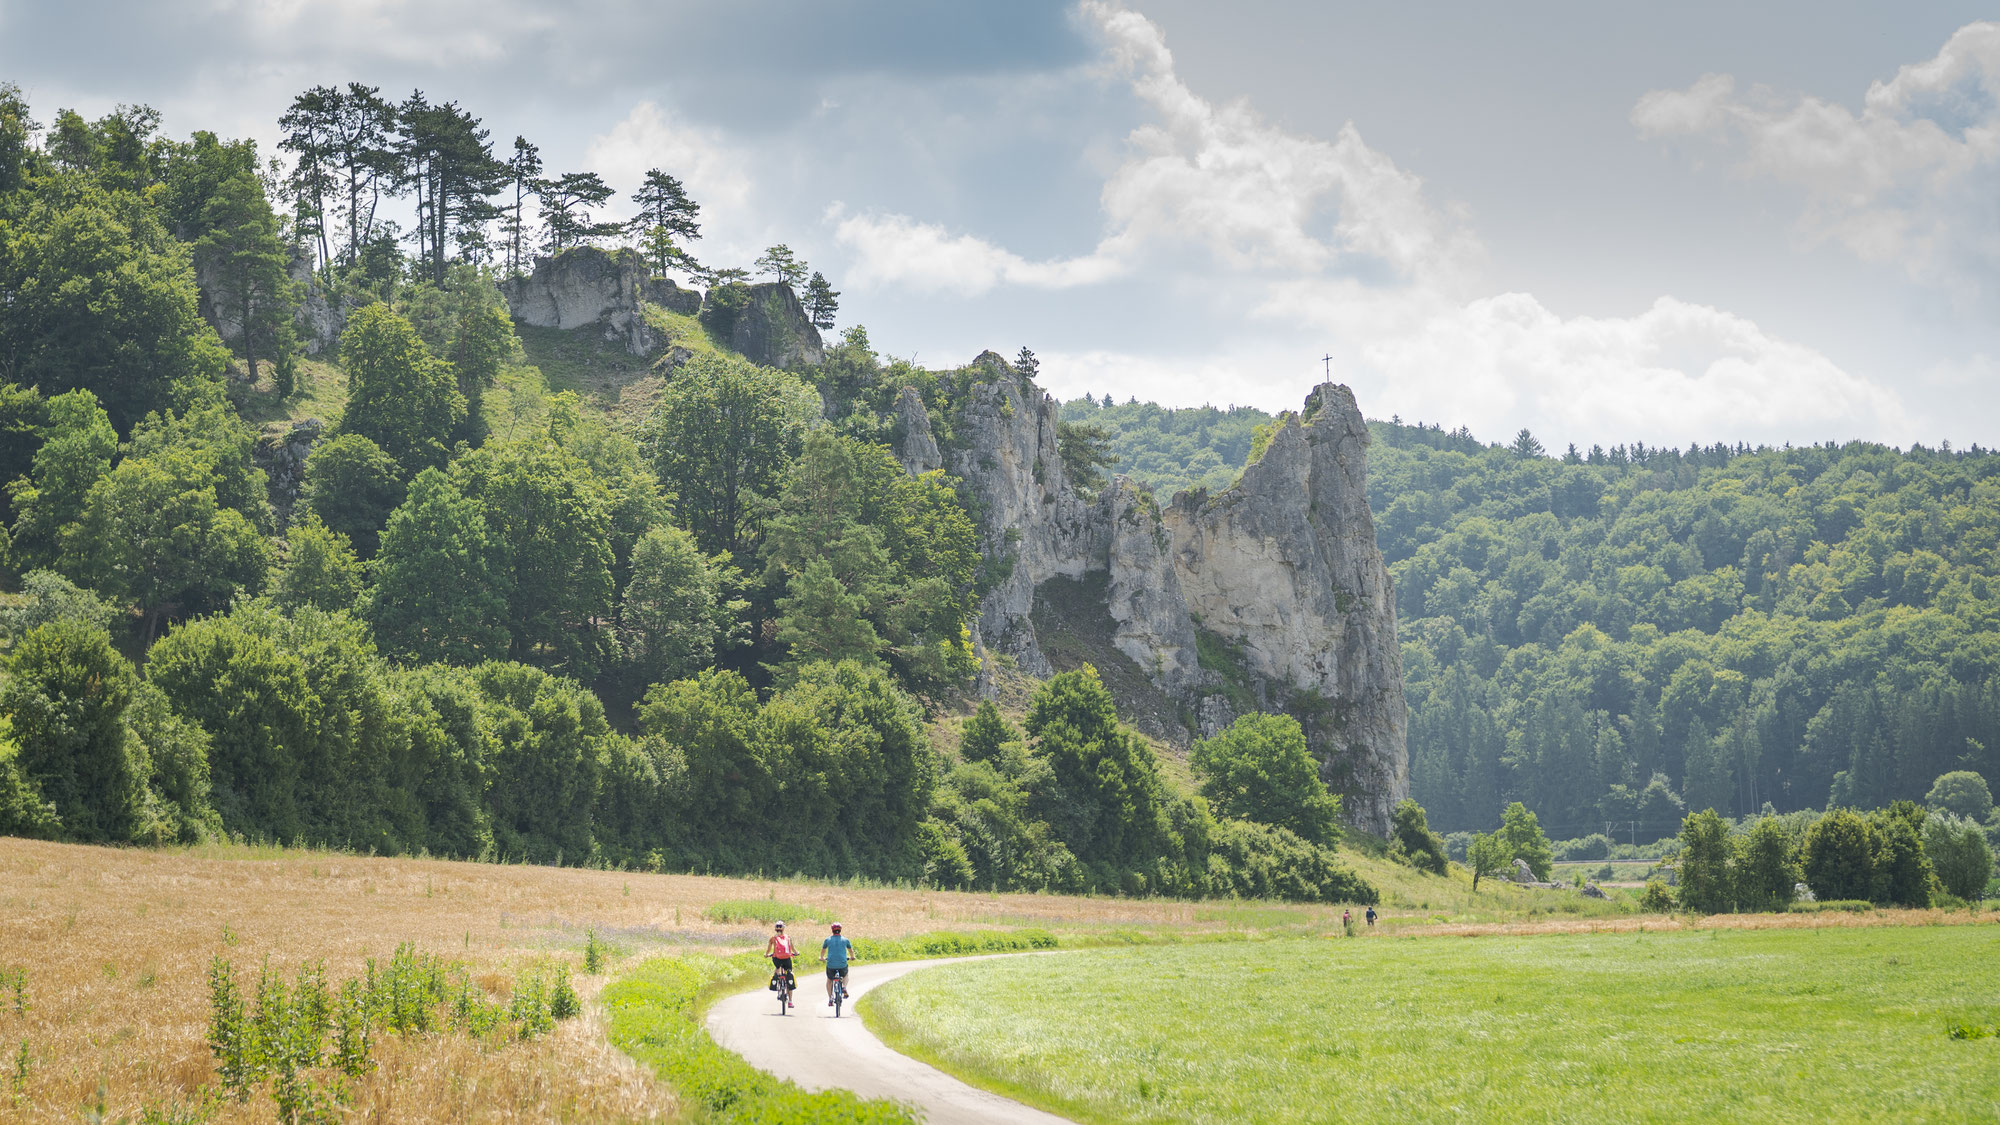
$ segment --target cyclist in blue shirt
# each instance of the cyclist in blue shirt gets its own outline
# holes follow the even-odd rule
[[[822,941],[822,951],[826,972],[827,1005],[832,1007],[834,980],[847,978],[852,948],[852,943],[842,935],[842,923],[834,922],[831,926],[831,935]]]

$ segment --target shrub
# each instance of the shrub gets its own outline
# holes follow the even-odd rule
[[[1594,833],[1580,838],[1558,842],[1552,845],[1556,858],[1563,860],[1602,860],[1610,857],[1613,841],[1604,833]]]
[[[1376,904],[1380,896],[1375,887],[1338,860],[1336,853],[1303,839],[1288,830],[1252,821],[1226,820],[1218,823],[1211,834],[1208,879],[1213,893],[1250,898],[1281,898],[1295,901]]]
[[[1647,882],[1639,898],[1640,909],[1647,913],[1671,913],[1675,906],[1673,891],[1662,880],[1654,879]]]
[[[1448,862],[1443,838],[1428,828],[1426,812],[1415,800],[1406,799],[1399,803],[1394,812],[1392,832],[1409,863],[1419,869],[1439,875],[1446,874]]]

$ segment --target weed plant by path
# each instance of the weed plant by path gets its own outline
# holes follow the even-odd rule
[[[870,1026],[893,1045],[965,1079],[1083,1121],[1655,1121],[2000,1121],[2000,1038],[1954,1039],[1951,1028],[2000,1026],[2000,926],[1973,925],[1576,934],[1448,940],[1279,941],[1078,953],[1044,960],[967,963],[911,975],[877,990],[860,1007]]]

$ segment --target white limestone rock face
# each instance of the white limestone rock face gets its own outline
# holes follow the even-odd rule
[[[1366,496],[1367,427],[1349,389],[1322,383],[1307,401],[1303,422],[1290,423],[1274,435],[1262,459],[1233,487],[1210,498],[1198,492],[1177,497],[1165,520],[1174,543],[1173,561],[1188,610],[1204,626],[1238,647],[1256,675],[1290,688],[1294,712],[1326,711],[1323,715],[1302,714],[1334,782],[1349,793],[1349,816],[1371,832],[1386,833],[1395,804],[1408,795],[1407,722],[1391,585],[1376,539]]]
[[[611,252],[588,246],[571,248],[553,257],[537,258],[531,275],[503,280],[499,285],[515,318],[531,326],[569,329],[594,328],[633,355],[648,355],[656,345],[641,313],[641,297],[651,280],[642,257],[630,249]]]
[[[1054,673],[1033,622],[1038,587],[1052,579],[1104,574],[1112,646],[1133,661],[1194,727],[1179,739],[1213,736],[1239,713],[1217,672],[1200,667],[1196,627],[1210,630],[1241,654],[1255,705],[1300,717],[1330,783],[1345,794],[1349,818],[1363,829],[1386,834],[1394,805],[1408,794],[1406,721],[1393,599],[1365,497],[1367,429],[1348,389],[1330,384],[1315,388],[1304,421],[1286,426],[1237,485],[1219,494],[1183,494],[1163,513],[1140,488],[1120,477],[1095,498],[1082,497],[1067,478],[1058,452],[1055,403],[990,351],[975,361],[991,377],[973,386],[944,461],[965,482],[979,509],[982,552],[1004,576],[981,602],[976,640],[1035,676]],[[913,393],[898,402],[901,460],[911,472],[923,471],[933,436]]]
[[[1111,529],[1106,561],[1109,572],[1108,610],[1116,626],[1114,645],[1137,663],[1162,690],[1178,696],[1198,687],[1201,679],[1195,634],[1171,551],[1171,540],[1152,497],[1122,475],[1115,480],[1104,496],[1103,514]]]
[[[974,363],[991,371],[994,380],[974,385],[959,424],[960,447],[950,468],[970,487],[982,510],[980,547],[989,560],[999,560],[1007,575],[980,602],[979,633],[988,650],[1010,656],[1029,674],[1046,677],[1055,671],[1039,648],[1031,619],[1036,587],[1053,577],[1082,578],[1086,572],[1107,568],[1108,529],[1095,504],[1078,497],[1065,478],[1056,440],[1056,403],[1037,389],[1024,390],[1000,356],[986,351]]]
[[[906,471],[913,477],[942,467],[943,459],[929,423],[928,412],[921,397],[914,388],[906,386],[900,390],[897,404],[898,426],[901,432],[899,459]]]

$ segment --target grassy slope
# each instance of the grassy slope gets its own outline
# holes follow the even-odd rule
[[[1026,966],[1002,961],[940,968],[887,985],[860,1005],[869,1025],[917,1056],[1084,1121],[1422,1119],[1521,1120],[1993,1120],[2000,1100],[2000,1040],[1951,1041],[1948,1022],[2000,1023],[2000,1002],[1988,984],[1996,940],[1990,925],[1923,928],[1808,929],[1501,937],[1475,941],[1279,942],[1080,954]]]

